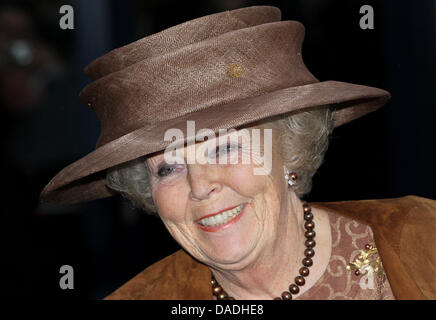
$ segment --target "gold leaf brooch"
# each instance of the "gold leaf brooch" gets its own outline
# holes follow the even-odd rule
[[[376,247],[374,242],[365,245],[365,250],[361,250],[360,253],[354,262],[348,264],[346,269],[350,271],[354,269],[354,274],[357,276],[367,274],[370,268],[374,272],[375,272],[379,275],[383,275],[383,266]]]

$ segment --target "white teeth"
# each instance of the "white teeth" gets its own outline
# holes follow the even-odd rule
[[[209,218],[210,220],[210,224],[215,225],[216,224],[216,220],[215,216],[213,216]]]
[[[226,211],[214,216],[205,218],[199,221],[198,222],[203,225],[211,227],[212,226],[217,226],[226,223],[231,220],[235,218],[242,210],[243,206],[243,204],[242,204],[237,207],[233,209]]]
[[[222,222],[224,221],[223,214],[218,214],[220,215],[215,216],[215,220],[217,223],[218,224],[224,223]]]

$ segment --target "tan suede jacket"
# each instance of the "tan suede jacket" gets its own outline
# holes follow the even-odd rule
[[[396,299],[436,299],[436,201],[414,196],[409,196],[401,198],[393,199],[353,201],[322,203],[311,203],[312,206],[324,209],[350,218],[369,225],[374,233],[374,239],[393,293]],[[210,287],[211,274],[208,267],[196,261],[182,250],[175,253],[161,260],[147,268],[104,299],[153,299],[208,300],[213,298]]]

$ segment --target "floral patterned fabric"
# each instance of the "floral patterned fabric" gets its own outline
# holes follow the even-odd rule
[[[356,276],[353,271],[346,270],[348,263],[353,262],[359,254],[361,250],[365,250],[365,244],[373,242],[373,231],[369,226],[340,215],[329,213],[332,237],[332,251],[329,263],[325,271],[315,285],[296,299],[309,300],[390,300],[395,299],[386,276],[384,272],[380,275],[373,273],[372,281],[369,275],[364,275]]]

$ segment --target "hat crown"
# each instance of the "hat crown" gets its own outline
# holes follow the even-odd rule
[[[232,31],[248,27],[281,20],[281,12],[279,8],[271,6],[252,6],[233,10],[221,12],[201,17],[173,26],[162,31],[143,38],[125,46],[115,49],[104,55],[96,59],[85,68],[85,73],[91,78],[95,80],[110,73],[118,71],[142,60],[174,50],[178,48]]]
[[[102,130],[97,146],[105,144],[139,128],[179,117],[217,105],[225,104],[284,88],[308,84],[318,81],[306,68],[301,57],[301,47],[304,36],[304,27],[297,21],[285,21],[269,22],[236,29],[237,20],[233,19],[227,20],[223,14],[222,19],[232,26],[230,31],[170,50],[158,50],[165,53],[150,56],[128,66],[118,71],[109,73],[90,84],[81,92],[81,99],[93,108],[101,123]],[[138,54],[134,54],[134,58],[124,59],[130,63],[138,59]],[[133,46],[130,52],[139,52]],[[137,45],[142,48],[146,40]],[[265,16],[258,20],[266,21]],[[173,39],[174,44],[180,42]]]

